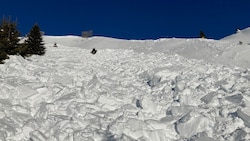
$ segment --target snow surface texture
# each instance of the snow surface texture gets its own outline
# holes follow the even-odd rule
[[[19,56],[12,56],[0,68],[0,141],[7,141],[136,141],[227,141],[250,140],[250,85],[249,56],[250,46],[246,37],[250,33],[248,29],[218,41],[202,39],[183,39],[135,40],[123,40],[101,37],[84,38],[73,36],[44,36],[47,49],[45,56],[33,56],[25,60]],[[92,48],[96,48],[97,52],[94,56],[91,52]],[[58,47],[52,47],[56,41]],[[237,44],[242,40],[243,44]]]

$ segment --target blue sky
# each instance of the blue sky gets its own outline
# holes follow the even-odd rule
[[[58,1],[54,0],[17,0],[2,0],[0,3],[0,12],[1,16],[5,15],[5,17],[11,16],[13,21],[17,19],[18,23],[18,28],[23,35],[27,34],[32,26],[37,23],[46,35],[81,35],[81,31],[93,30],[94,35],[118,38],[127,39],[155,39],[165,37],[183,37],[181,38],[196,37],[199,35],[200,30],[203,30],[208,38],[218,39],[234,33],[237,28],[241,28],[242,29],[250,26],[250,0],[175,0],[62,0]]]

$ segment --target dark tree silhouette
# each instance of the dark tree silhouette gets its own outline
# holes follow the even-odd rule
[[[198,37],[202,38],[206,38],[205,33],[202,31],[200,31],[200,36]]]
[[[11,22],[11,18],[10,17],[7,21],[4,17],[0,26],[0,49],[1,51],[7,53],[5,54],[14,55],[18,53],[14,50],[19,46],[19,39],[20,33],[17,29],[17,23]]]
[[[13,55],[17,54],[16,48],[18,48],[19,44],[19,38],[20,34],[16,27],[17,26],[17,22],[11,22],[11,20],[10,16],[8,20],[3,17],[2,21],[0,25],[0,63],[5,63],[2,61],[9,58],[8,55]]]
[[[34,54],[37,55],[44,55],[46,50],[45,49],[42,36],[40,29],[41,28],[37,25],[39,24],[35,24],[28,35],[28,39],[25,42],[26,46],[27,44],[27,49],[25,54],[30,55]]]
[[[9,58],[6,52],[0,50],[0,64],[1,64],[5,63],[2,61]]]

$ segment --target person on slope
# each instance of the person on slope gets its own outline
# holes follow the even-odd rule
[[[91,52],[92,54],[96,54],[97,51],[94,47]]]

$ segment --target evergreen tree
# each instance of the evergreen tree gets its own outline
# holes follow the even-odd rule
[[[17,23],[15,23],[11,22],[11,19],[7,20],[4,17],[0,26],[0,49],[1,51],[6,53],[10,55],[14,55],[18,52],[15,52],[15,50],[19,45],[19,39],[20,33],[17,29]]]
[[[202,38],[206,38],[205,33],[202,31],[200,31],[200,36],[198,37]]]
[[[4,51],[2,41],[2,37],[0,37],[0,64],[4,63],[3,62],[3,60],[8,59],[8,56],[6,52]]]
[[[20,55],[24,58],[30,55],[30,53],[29,55],[27,50],[29,49],[27,49],[28,47],[27,43],[25,42],[21,44],[20,45],[20,46],[14,50],[19,54],[17,55]]]
[[[37,24],[35,24],[28,35],[28,39],[24,42],[27,44],[27,52],[25,54],[31,55],[33,54],[40,55],[44,55],[45,53],[45,49],[40,28]]]
[[[0,51],[0,64],[1,64],[5,63],[2,61],[9,58],[6,52],[5,52],[1,50]]]

